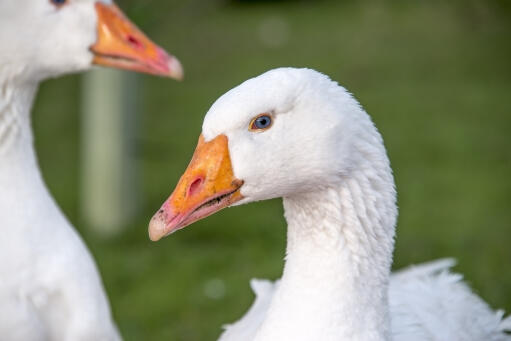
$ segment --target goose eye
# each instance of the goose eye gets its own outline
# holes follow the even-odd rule
[[[251,121],[251,122],[249,130],[252,131],[258,131],[265,130],[271,127],[272,123],[273,123],[272,118],[269,114],[261,114],[257,116]]]
[[[69,1],[67,0],[50,0],[51,3],[57,6],[61,6],[67,3]]]

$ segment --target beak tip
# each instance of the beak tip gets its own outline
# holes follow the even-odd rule
[[[182,66],[178,59],[172,56],[169,61],[168,63],[169,73],[169,77],[175,79],[179,81],[182,81],[184,77],[184,71]]]
[[[149,224],[148,233],[149,233],[149,237],[151,241],[155,242],[159,240],[165,235],[166,225],[160,214],[158,214],[158,213],[154,215]]]

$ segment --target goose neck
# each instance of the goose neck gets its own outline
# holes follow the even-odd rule
[[[388,340],[390,326],[387,295],[393,247],[394,225],[396,217],[395,196],[392,177],[388,171],[379,174],[365,174],[361,172],[341,181],[340,185],[315,192],[284,198],[285,215],[288,225],[288,241],[285,266],[281,282],[256,340],[276,340],[289,339],[289,330],[293,331],[293,340]]]

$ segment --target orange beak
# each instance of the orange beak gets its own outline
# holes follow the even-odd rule
[[[233,174],[228,147],[228,138],[223,134],[206,143],[201,135],[190,164],[180,179],[173,193],[151,220],[149,226],[149,236],[152,241],[156,241],[196,221],[206,217],[242,199],[240,191],[243,181],[236,179]]]
[[[90,49],[94,55],[93,63],[95,64],[129,70],[174,78],[180,80],[183,78],[183,70],[181,65],[177,58],[168,54],[161,48],[155,44],[140,31],[134,24],[129,21],[118,7],[114,4],[105,4],[101,2],[97,2],[95,6],[98,17],[98,40]]]

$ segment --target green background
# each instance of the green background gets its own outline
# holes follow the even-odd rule
[[[151,243],[147,236],[147,222],[170,193],[189,160],[195,146],[204,114],[217,97],[246,79],[278,66],[307,66],[326,73],[352,91],[377,124],[384,138],[396,177],[400,210],[394,268],[442,257],[456,257],[459,263],[455,270],[463,273],[470,286],[494,307],[511,311],[511,99],[511,11],[507,1],[263,1],[235,1],[125,0],[118,3],[148,35],[182,60],[187,76],[182,83],[141,75],[141,99],[140,128],[136,136],[136,158],[140,161],[143,209],[122,234],[106,239],[96,236],[80,218],[80,159],[79,132],[80,76],[69,76],[43,84],[35,106],[34,121],[37,148],[44,176],[58,203],[83,236],[98,262],[115,316],[125,340],[216,340],[222,324],[234,321],[244,313],[253,299],[248,283],[250,277],[279,278],[282,269],[285,243],[285,228],[280,199],[225,210],[159,242]]]

